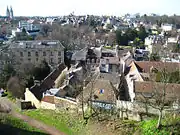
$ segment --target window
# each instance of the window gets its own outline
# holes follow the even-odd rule
[[[89,64],[90,63],[90,59],[87,59],[87,63]]]
[[[61,63],[61,58],[58,58],[58,63]]]
[[[104,68],[107,66],[104,64],[100,65]]]
[[[58,56],[61,56],[61,52],[58,52]]]
[[[28,61],[31,62],[31,58],[28,58]]]
[[[95,63],[95,59],[92,59],[92,63]]]
[[[38,52],[35,52],[36,57],[40,56],[38,54]]]
[[[112,64],[109,64],[109,71],[112,72]]]
[[[31,55],[31,52],[28,52],[28,57],[32,56]]]
[[[23,57],[23,52],[20,52],[20,56]]]
[[[109,63],[109,59],[106,59],[106,63]]]
[[[36,61],[38,61],[38,58],[36,58]]]
[[[50,61],[51,65],[53,62],[53,58],[51,58]]]
[[[119,73],[120,71],[120,70],[119,66],[116,66],[116,72]]]
[[[98,63],[101,61],[98,59],[95,61]]]
[[[43,52],[43,56],[46,56],[46,52]]]
[[[53,52],[51,52],[51,56],[53,56]]]

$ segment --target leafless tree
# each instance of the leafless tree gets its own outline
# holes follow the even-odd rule
[[[157,128],[161,128],[162,124],[163,112],[167,109],[172,107],[172,103],[176,100],[175,95],[173,100],[169,94],[168,96],[168,93],[170,90],[168,86],[169,84],[169,77],[166,71],[166,69],[163,69],[161,72],[160,79],[161,77],[161,83],[158,83],[154,81],[151,82],[152,88],[152,89],[151,93],[145,94],[147,93],[141,93],[140,100],[145,104],[146,108],[145,108],[147,113],[148,111],[148,106],[153,108],[154,109],[158,110],[158,117]],[[171,90],[172,93],[175,91]],[[146,86],[143,88],[146,89]]]

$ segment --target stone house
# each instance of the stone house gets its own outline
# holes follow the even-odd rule
[[[134,82],[137,81],[143,82],[144,81],[140,73],[139,72],[138,68],[137,68],[135,63],[133,60],[130,65],[127,67],[126,68],[124,74],[128,88],[128,92],[130,99],[128,99],[132,102],[133,102],[135,97],[134,88]],[[127,98],[127,95],[126,96]]]
[[[12,43],[9,48],[10,52],[10,55],[12,55],[14,62],[14,63],[17,67],[17,69],[20,69],[21,66],[26,63],[29,64],[35,65],[39,64],[44,60],[50,65],[53,67],[61,63],[64,63],[64,48],[62,44],[59,41],[55,40],[46,40],[42,41],[17,41]]]
[[[164,68],[166,71],[167,72],[172,72],[176,71],[180,69],[180,63],[170,62],[159,62],[143,61],[137,61],[135,62],[137,67],[138,67],[139,71],[145,73],[150,73],[152,69],[156,69],[160,71],[162,71]]]
[[[41,108],[45,109],[58,110],[63,110],[63,109],[65,110],[69,110],[78,111],[77,104],[75,100],[75,99],[68,98],[64,98],[53,96],[44,96],[42,100],[41,101]]]
[[[113,107],[116,101],[116,97],[117,91],[116,89],[110,81],[108,80],[98,79],[94,79],[96,80],[93,80],[86,85],[86,87],[84,87],[83,91],[84,92],[78,95],[76,99],[77,99],[78,104],[82,104],[81,103],[83,100],[86,103],[84,104],[88,104],[89,101],[93,102],[93,105],[96,107],[104,107],[106,109]],[[81,94],[83,94],[83,99],[82,101],[82,96]]]
[[[57,68],[52,71],[41,83],[37,84],[36,84],[30,88],[27,88],[25,94],[25,100],[27,101],[31,101],[34,106],[38,108],[39,108],[40,105],[39,104],[41,100],[43,97],[43,93],[47,90],[54,87],[55,83],[55,81],[57,78],[66,67],[63,63],[61,64],[59,64]]]

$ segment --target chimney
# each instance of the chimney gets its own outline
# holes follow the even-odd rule
[[[40,84],[41,84],[39,80],[34,80],[34,84],[38,86],[40,86]]]
[[[118,55],[119,53],[119,46],[117,44],[115,48],[116,53],[116,57],[120,56]]]

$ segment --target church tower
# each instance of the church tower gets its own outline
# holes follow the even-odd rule
[[[8,7],[7,5],[6,16],[6,17],[10,18],[10,12]]]
[[[10,17],[12,20],[14,16],[12,6],[10,8]]]

